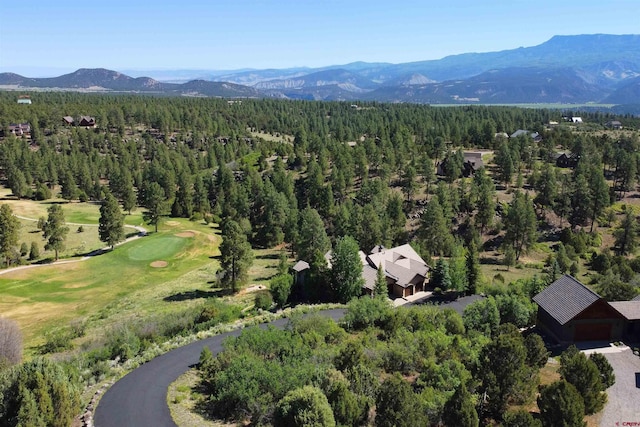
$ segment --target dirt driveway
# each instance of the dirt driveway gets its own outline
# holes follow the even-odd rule
[[[608,401],[603,411],[600,426],[603,427],[617,427],[640,426],[640,357],[634,355],[630,348],[626,348],[625,350],[617,352],[603,352],[607,359],[614,369],[616,380],[615,384],[607,390],[608,394]]]

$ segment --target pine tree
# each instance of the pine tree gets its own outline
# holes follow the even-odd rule
[[[539,396],[537,400],[543,426],[585,427],[586,423],[584,421],[584,405],[579,393],[573,385],[564,380],[560,380],[542,388]]]
[[[330,241],[326,233],[325,227],[321,217],[315,209],[309,208],[305,208],[301,214],[298,238],[296,244],[296,249],[299,259],[305,260],[310,263],[314,258],[317,252],[323,255],[329,250],[331,246]]]
[[[99,231],[100,240],[109,245],[113,249],[116,244],[125,239],[124,226],[124,218],[117,200],[109,191],[104,199],[100,208]]]
[[[636,218],[631,209],[628,209],[619,227],[614,230],[615,244],[617,251],[620,255],[625,255],[634,251],[637,245],[638,224]]]
[[[421,225],[418,233],[422,240],[424,246],[429,253],[440,255],[449,255],[453,244],[453,239],[448,227],[447,222],[444,216],[440,205],[437,198],[432,198],[427,205],[421,219]]]
[[[467,390],[463,383],[456,390],[450,399],[445,404],[443,410],[443,422],[448,427],[478,427],[479,423],[479,418],[471,395]]]
[[[232,220],[226,220],[222,226],[222,242],[220,246],[221,258],[220,263],[222,271],[224,274],[222,281],[223,285],[229,288],[234,292],[238,291],[239,286],[245,282],[248,270],[252,263],[253,259],[253,255],[251,247],[247,240],[246,235],[238,223]]]
[[[7,266],[9,266],[12,254],[18,242],[18,234],[20,227],[20,221],[14,216],[10,205],[6,204],[2,204],[0,207],[0,254],[5,260]]]
[[[468,246],[465,261],[466,266],[467,282],[467,286],[466,291],[467,295],[472,295],[476,293],[480,278],[481,273],[480,270],[479,258],[477,248],[475,243],[476,242],[472,240]]]
[[[517,261],[522,254],[527,252],[533,245],[536,241],[537,235],[537,222],[533,205],[527,194],[517,191],[508,209],[504,222],[506,231],[505,236],[505,244],[510,245],[515,252]]]
[[[143,217],[148,224],[155,226],[155,232],[158,232],[158,225],[162,216],[165,214],[166,210],[165,192],[159,184],[155,182],[152,182],[146,186],[143,197],[144,197],[144,202],[143,204],[147,211],[143,213]]]
[[[451,288],[452,284],[451,278],[449,272],[449,266],[448,262],[444,259],[440,257],[437,262],[433,273],[431,279],[431,283],[433,287],[440,288],[443,292]]]
[[[590,232],[594,231],[593,230],[595,220],[601,215],[606,207],[609,206],[609,187],[604,176],[601,167],[592,167],[590,170],[588,182],[590,191],[591,209],[590,215],[591,221],[591,225]]]
[[[64,213],[60,205],[51,205],[48,209],[48,217],[43,229],[44,238],[48,241],[45,245],[45,250],[55,250],[55,260],[58,260],[59,251],[64,250],[65,246],[64,243],[69,229],[65,225]]]
[[[484,168],[480,168],[474,175],[472,189],[472,199],[475,203],[477,210],[475,217],[475,223],[479,228],[482,235],[486,229],[492,226],[495,215],[495,186],[491,178],[485,172]]]
[[[385,297],[388,293],[388,289],[386,277],[382,264],[380,264],[377,269],[377,273],[376,278],[374,289],[372,291],[372,297],[381,296]]]

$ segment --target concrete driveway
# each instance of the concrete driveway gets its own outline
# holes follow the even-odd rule
[[[608,396],[608,401],[602,413],[602,417],[600,423],[600,427],[617,427],[640,426],[640,357],[634,355],[631,349],[626,347],[618,351],[601,351],[605,356],[614,369],[616,380],[615,384],[607,390]]]

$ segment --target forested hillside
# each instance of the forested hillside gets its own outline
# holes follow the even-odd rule
[[[395,425],[399,419],[453,425],[460,419],[477,426],[479,418],[508,423],[516,417],[531,418],[530,414],[507,410],[518,404],[532,404],[545,352],[515,329],[532,327],[536,319],[532,296],[565,272],[583,278],[607,300],[629,300],[638,293],[640,261],[632,255],[638,243],[637,202],[640,168],[638,118],[595,113],[481,106],[446,108],[400,104],[208,99],[64,93],[33,93],[31,105],[17,105],[13,94],[0,92],[0,178],[14,199],[92,201],[101,204],[100,239],[111,247],[124,237],[109,219],[139,209],[156,232],[166,217],[221,224],[220,271],[211,281],[235,293],[246,285],[252,249],[282,248],[291,260],[303,259],[310,265],[307,280],[293,287],[286,256],[271,281],[272,300],[255,301],[264,310],[307,302],[348,302],[358,295],[345,290],[347,278],[327,268],[326,252],[332,248],[335,265],[343,253],[346,267],[359,248],[367,253],[378,244],[388,247],[410,243],[431,267],[430,286],[445,299],[482,292],[490,296],[461,316],[432,309],[390,310],[382,297],[354,299],[345,331],[333,325],[296,324],[290,332],[266,334],[264,348],[253,349],[240,338],[215,360],[205,355],[202,370],[212,416],[241,422],[286,424],[304,395],[312,395],[322,413],[332,412],[334,422],[346,425]],[[232,396],[224,373],[241,367],[229,354],[240,351],[260,375],[263,359],[282,361],[283,384],[269,397],[260,393]],[[111,358],[133,358],[145,339],[141,328],[104,350],[92,350],[84,376],[91,376]],[[235,319],[215,303],[165,335],[187,334],[213,318]],[[2,232],[1,257],[4,267],[29,262],[14,235]],[[1,380],[18,390],[16,377],[58,368],[35,363]],[[42,229],[57,257],[54,235],[64,226],[53,227],[57,204],[53,204]],[[512,377],[499,376],[507,354],[516,354]],[[73,126],[62,117],[95,117],[95,126]],[[538,406],[550,405],[560,382],[543,391]],[[3,231],[17,227],[4,204],[0,217]],[[327,372],[315,376],[306,362],[311,357]],[[468,164],[464,152],[481,151],[479,163]],[[406,396],[397,409],[387,405],[387,399]],[[23,135],[14,135],[18,122],[31,125]],[[0,400],[0,417],[18,415],[4,411]],[[578,416],[600,410],[595,404]],[[565,366],[579,356],[565,355]],[[597,385],[596,404],[604,387]],[[405,405],[418,398],[415,408]]]

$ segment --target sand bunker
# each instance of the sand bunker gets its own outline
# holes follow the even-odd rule
[[[186,231],[184,232],[183,232],[175,234],[175,236],[183,238],[191,238],[195,236],[195,233],[191,231]]]
[[[151,263],[150,264],[151,267],[158,268],[166,267],[169,264],[165,261],[159,260]]]

